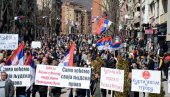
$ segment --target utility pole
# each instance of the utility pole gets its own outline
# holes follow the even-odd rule
[[[170,0],[166,1],[168,2],[168,12],[167,25],[167,32],[166,39],[168,47],[168,51],[170,51]]]

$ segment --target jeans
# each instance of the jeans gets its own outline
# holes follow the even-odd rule
[[[90,97],[90,89],[87,89],[86,92],[86,96],[89,97]]]
[[[52,94],[52,97],[60,97],[60,95],[58,94]]]
[[[39,92],[40,96],[41,97],[47,97],[47,91],[43,91],[45,92]]]
[[[28,90],[26,93],[26,97],[30,97],[31,92]]]
[[[73,97],[73,91],[71,87],[70,92],[68,97]]]
[[[20,92],[16,94],[16,97],[27,97],[25,92]]]
[[[76,97],[84,97],[86,96],[79,95]]]

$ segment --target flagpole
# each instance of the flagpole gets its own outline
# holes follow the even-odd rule
[[[116,59],[115,53],[115,49],[114,52],[114,56]]]
[[[14,97],[18,97],[16,95],[16,85],[14,88],[15,92],[14,90]]]

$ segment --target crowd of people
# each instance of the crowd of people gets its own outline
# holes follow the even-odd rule
[[[73,60],[74,66],[79,67],[90,67],[93,69],[92,63],[97,57],[101,58],[104,62],[102,66],[110,68],[116,69],[116,65],[118,64],[117,56],[120,55],[125,59],[123,60],[128,60],[130,68],[130,70],[133,69],[159,70],[163,70],[167,81],[168,75],[168,69],[170,65],[170,53],[165,52],[165,53],[162,52],[162,48],[158,46],[157,50],[155,51],[145,51],[145,46],[146,46],[142,40],[128,39],[129,40],[121,39],[119,40],[129,45],[127,46],[121,50],[115,51],[103,51],[105,50],[100,51],[97,49],[96,44],[97,40],[105,36],[100,36],[89,34],[90,35],[80,34],[79,35],[71,34],[69,35],[62,35],[50,38],[43,37],[37,40],[41,42],[41,48],[37,48],[35,49],[31,48],[31,42],[25,42],[24,55],[24,60],[26,60],[30,53],[31,54],[32,54],[35,64],[40,64],[57,66],[62,60],[66,51],[70,46],[73,41],[75,42],[76,46],[74,52],[74,56]],[[30,97],[31,94],[33,96],[31,97],[36,97],[36,92],[39,92],[40,96],[41,97],[47,97],[47,92],[50,91],[50,96],[53,97],[60,97],[60,96],[62,92],[62,88],[60,87],[54,87],[42,86],[33,84],[29,89],[26,89],[26,87],[17,87],[16,90],[16,97]],[[86,89],[70,89],[70,94],[69,92],[68,97],[73,97],[73,91],[75,90],[76,92],[76,97],[106,97],[107,94],[105,89],[100,89],[100,72],[93,72],[95,79],[91,79],[91,84],[90,89],[86,90]],[[0,88],[0,93],[2,93],[3,97],[13,97],[14,95],[14,86],[12,85],[12,81],[8,78],[7,74],[5,71],[1,73]],[[0,54],[0,62],[1,66],[5,65],[6,63],[7,58],[11,55],[12,51],[10,51],[2,50]],[[139,93],[135,92],[130,92],[128,97],[139,97]]]

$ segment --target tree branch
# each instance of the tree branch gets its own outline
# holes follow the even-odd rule
[[[94,2],[95,3],[99,5],[105,9],[106,11],[107,9],[108,8],[103,5],[94,0],[93,0]]]

